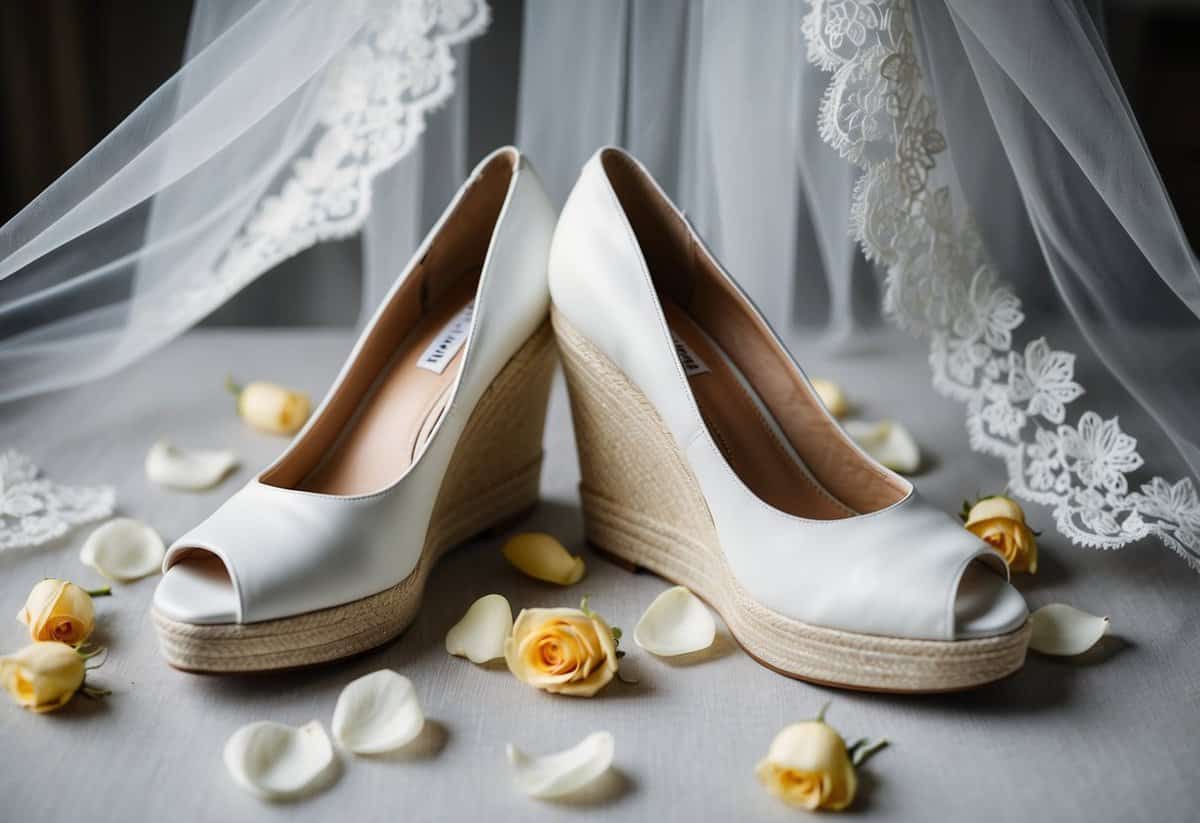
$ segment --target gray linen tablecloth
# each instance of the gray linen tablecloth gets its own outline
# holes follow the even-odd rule
[[[848,736],[885,736],[894,741],[864,771],[855,817],[886,820],[1179,821],[1200,819],[1200,581],[1178,558],[1150,543],[1111,553],[1075,548],[1053,533],[1047,512],[1031,506],[1030,520],[1044,528],[1042,571],[1020,582],[1032,606],[1060,600],[1113,617],[1113,637],[1081,661],[1032,657],[1019,675],[969,694],[904,697],[834,691],[783,678],[753,663],[721,628],[713,654],[679,665],[632,650],[623,667],[639,685],[614,684],[594,700],[547,696],[518,683],[502,666],[482,668],[445,654],[442,636],[476,596],[499,591],[514,605],[574,605],[583,592],[615,624],[629,629],[664,582],[647,575],[631,575],[585,550],[575,489],[578,474],[564,392],[558,384],[547,428],[543,503],[521,529],[552,531],[589,562],[586,581],[567,591],[524,579],[502,561],[495,538],[452,552],[433,575],[420,618],[401,639],[357,659],[300,672],[230,678],[183,675],[161,662],[147,612],[156,579],[116,587],[116,596],[99,601],[99,639],[112,653],[94,679],[115,693],[101,702],[78,699],[57,715],[41,716],[0,705],[0,819],[7,821],[82,820],[235,820],[342,821],[577,819],[689,821],[800,818],[760,789],[752,770],[777,730],[832,701],[828,719]],[[254,433],[239,422],[221,386],[227,372],[291,384],[320,395],[350,346],[349,332],[208,331],[192,333],[113,379],[0,407],[0,446],[21,448],[59,482],[115,484],[121,513],[150,521],[169,541],[200,519],[279,451],[283,441]],[[343,758],[338,781],[316,797],[286,805],[268,805],[237,789],[224,770],[220,751],[231,732],[250,720],[329,723],[337,693],[350,679],[385,666],[412,678],[431,724],[419,744],[397,757]],[[967,495],[1004,486],[1002,466],[968,450],[960,406],[931,394],[922,347],[898,333],[883,333],[851,358],[797,351],[811,373],[837,377],[868,414],[905,420],[929,454],[931,467],[916,480],[925,495],[953,511]],[[519,795],[510,783],[503,749],[509,740],[531,751],[557,751],[599,728],[616,736],[616,771],[592,796],[572,805],[545,805]],[[11,649],[23,644],[23,627],[4,616],[16,613],[31,585],[44,575],[100,583],[76,558],[87,526],[51,547],[0,553],[0,646]],[[241,471],[209,494],[170,493],[148,483],[141,465],[148,447],[162,434],[185,446],[230,446],[245,460]]]

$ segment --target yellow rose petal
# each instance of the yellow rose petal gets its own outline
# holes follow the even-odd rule
[[[523,533],[510,538],[503,546],[502,551],[506,559],[521,572],[533,578],[565,586],[577,583],[584,575],[586,567],[581,557],[571,555],[561,543],[551,535],[543,533]]]
[[[968,526],[980,521],[995,518],[1004,518],[1014,520],[1021,523],[1026,523],[1025,515],[1020,505],[1010,498],[1002,496],[991,496],[980,500],[973,505],[968,514],[966,522]]]

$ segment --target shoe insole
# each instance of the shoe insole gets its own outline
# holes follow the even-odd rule
[[[303,490],[334,495],[351,495],[375,492],[392,484],[412,465],[435,428],[449,400],[464,357],[464,344],[470,325],[470,308],[478,278],[465,277],[431,306],[369,390],[338,440],[299,487]]]
[[[686,312],[670,301],[663,299],[664,313],[693,394],[707,428],[727,462],[743,482],[764,502],[790,514],[811,519],[841,519],[857,513],[832,495],[815,479],[751,385],[729,356]]]

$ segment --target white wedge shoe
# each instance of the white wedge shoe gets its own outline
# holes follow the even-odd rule
[[[586,165],[559,219],[551,250],[549,270],[553,322],[567,376],[582,474],[581,493],[588,539],[599,549],[692,589],[719,612],[741,645],[760,662],[787,675],[821,683],[868,690],[918,692],[959,690],[996,680],[1022,667],[1030,632],[1026,604],[1009,582],[1003,559],[949,516],[923,501],[908,482],[869,458],[840,430],[776,335],[641,165],[618,149],[604,149]]]
[[[556,357],[547,315],[546,261],[555,215],[534,172],[514,148],[502,148],[485,159],[466,182],[369,323],[322,404],[281,457],[169,549],[154,601],[154,620],[167,662],[179,668],[212,673],[290,668],[348,656],[382,644],[404,630],[414,617],[431,567],[445,550],[532,507],[538,495],[545,410]]]

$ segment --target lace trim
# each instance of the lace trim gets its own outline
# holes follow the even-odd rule
[[[114,513],[115,491],[109,486],[89,487],[59,485],[41,476],[40,470],[28,457],[14,450],[0,452],[0,550],[44,544],[66,534],[73,526],[107,517]]]
[[[319,242],[349,236],[362,228],[370,212],[372,180],[411,151],[423,133],[427,115],[448,100],[455,90],[455,62],[450,48],[484,33],[490,22],[490,9],[485,0],[396,0],[382,10],[330,68],[317,95],[317,123],[305,154],[295,159],[255,207],[214,268],[171,296],[171,315],[203,315],[267,269]],[[174,328],[180,324],[172,319],[163,323]]]
[[[914,48],[908,0],[812,0],[803,27],[810,61],[833,74],[819,112],[820,134],[840,155],[863,169],[852,199],[852,233],[868,258],[886,267],[885,310],[904,328],[930,339],[933,382],[938,391],[967,403],[967,428],[973,449],[1005,459],[1013,493],[1052,507],[1058,529],[1076,544],[1114,549],[1153,533],[1200,572],[1200,500],[1190,477],[1171,483],[1158,476],[1131,492],[1128,475],[1144,464],[1135,439],[1120,428],[1117,417],[1106,420],[1094,411],[1084,411],[1071,426],[1067,407],[1085,392],[1074,379],[1074,354],[1053,349],[1044,337],[1015,348],[1013,334],[1025,320],[1021,302],[987,261],[979,233],[964,209],[955,209],[948,186],[930,186],[937,155],[946,149],[933,98],[926,92]]]

